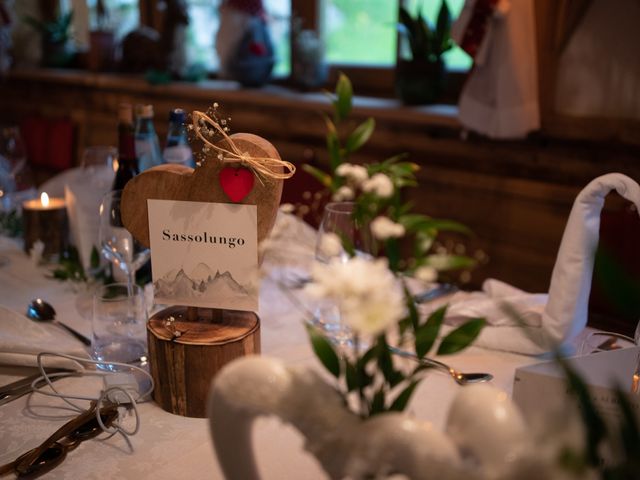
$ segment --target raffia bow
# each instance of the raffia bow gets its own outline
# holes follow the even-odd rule
[[[291,163],[278,158],[266,157],[255,157],[241,151],[218,122],[205,113],[200,111],[194,111],[192,114],[192,121],[193,129],[197,136],[203,141],[205,145],[219,152],[218,158],[224,163],[238,163],[249,168],[253,171],[260,177],[269,177],[277,180],[291,178],[294,174],[297,168]],[[229,150],[213,143],[204,135],[202,131],[207,125],[215,129],[226,141],[230,148]],[[272,171],[274,167],[283,167],[283,172]]]

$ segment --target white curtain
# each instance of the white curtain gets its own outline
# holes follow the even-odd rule
[[[638,50],[640,43],[640,2],[636,0],[594,0],[569,40],[560,58],[558,69],[555,110],[560,113],[578,116],[626,118],[640,119],[640,58]]]

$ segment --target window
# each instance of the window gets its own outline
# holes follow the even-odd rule
[[[397,18],[398,3],[402,2],[412,14],[421,11],[431,24],[435,23],[441,0],[263,0],[276,53],[277,61],[274,71],[275,78],[287,78],[291,71],[291,43],[290,26],[294,17],[302,20],[303,28],[320,31],[324,40],[326,60],[332,68],[332,82],[338,69],[344,71],[350,76],[358,91],[387,94],[392,91],[397,48]],[[202,65],[207,71],[214,72],[219,68],[215,48],[215,36],[218,29],[218,11],[221,0],[185,0],[190,20],[186,33],[187,63]],[[118,39],[142,23],[158,29],[162,27],[162,6],[165,0],[103,0],[109,13],[108,24],[116,27]],[[460,49],[456,47],[445,54],[445,63],[450,71],[464,72],[471,66],[471,59]],[[90,27],[95,28],[99,23],[97,16],[97,0],[87,0]],[[465,0],[446,0],[453,18],[458,17]],[[82,0],[61,0],[62,3],[75,4]]]
[[[219,0],[187,0],[190,22],[187,32],[187,52],[189,63],[200,63],[209,71],[215,71],[219,65],[215,50],[215,37],[219,23],[218,16]],[[264,6],[266,10],[273,42],[276,53],[277,62],[274,68],[274,76],[279,77],[289,76],[290,71],[290,53],[289,30],[291,9],[289,0],[264,0]]]
[[[103,0],[105,8],[108,13],[107,17],[103,19],[99,18],[97,10],[97,0],[87,0],[87,5],[89,12],[89,28],[92,30],[100,28],[112,28],[115,32],[116,38],[121,39],[129,32],[137,27],[140,21],[140,16],[138,0]]]

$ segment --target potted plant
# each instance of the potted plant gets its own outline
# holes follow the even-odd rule
[[[64,67],[70,64],[73,59],[75,53],[71,44],[71,27],[73,16],[73,11],[69,11],[68,13],[60,14],[52,20],[43,20],[30,16],[25,16],[24,21],[36,30],[41,34],[42,50],[42,65],[48,67]]]
[[[396,75],[396,92],[403,102],[409,104],[424,104],[436,102],[443,90],[446,71],[442,55],[453,47],[454,43],[451,37],[451,16],[446,0],[442,0],[435,27],[430,25],[419,11],[414,18],[404,6],[399,7],[400,54],[397,62]]]

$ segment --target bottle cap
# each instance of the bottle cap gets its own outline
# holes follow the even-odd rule
[[[127,103],[120,103],[118,106],[118,122],[120,123],[133,124],[133,112],[131,104]]]
[[[147,118],[153,118],[154,114],[153,105],[148,104],[150,105],[137,105],[136,109],[137,111],[137,115],[138,117]]]
[[[177,123],[184,123],[186,118],[186,114],[184,110],[179,108],[177,108],[170,111],[169,120],[170,122]]]

